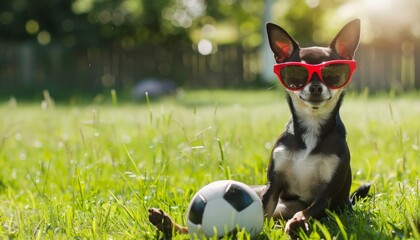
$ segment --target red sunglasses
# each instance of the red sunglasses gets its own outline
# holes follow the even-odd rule
[[[313,73],[317,73],[321,81],[330,89],[337,89],[346,86],[349,82],[356,67],[356,61],[352,60],[332,60],[319,64],[313,65],[300,62],[287,62],[274,65],[274,72],[278,77],[283,86],[288,89],[293,91],[297,91],[301,90],[311,81]]]

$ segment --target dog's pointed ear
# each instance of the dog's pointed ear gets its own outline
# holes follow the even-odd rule
[[[276,62],[279,63],[286,61],[291,55],[294,51],[298,49],[299,47],[296,41],[295,42],[291,36],[282,28],[272,23],[267,23],[266,26],[268,37],[270,47],[273,51]]]
[[[342,59],[350,60],[352,59],[359,44],[360,38],[360,19],[355,19],[344,26],[334,39],[330,45],[330,48],[334,50]]]

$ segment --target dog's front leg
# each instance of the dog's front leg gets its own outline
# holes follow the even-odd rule
[[[268,180],[269,178],[269,180],[265,188],[262,193],[261,197],[263,205],[265,218],[271,218],[277,206],[282,187],[282,183],[281,178],[278,174],[274,173],[269,173]]]
[[[331,188],[330,184],[324,184],[324,185],[317,196],[309,207],[301,211],[296,212],[292,218],[287,221],[285,228],[286,233],[292,236],[298,232],[296,230],[300,228],[304,229],[305,231],[309,231],[309,226],[307,221],[311,218],[319,218],[325,215],[325,211],[328,207],[329,202],[331,198]]]

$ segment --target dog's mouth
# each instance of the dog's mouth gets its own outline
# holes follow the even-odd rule
[[[307,105],[310,105],[313,109],[317,109],[325,102],[331,99],[331,97],[326,98],[314,97],[305,98],[301,96],[300,95],[300,99],[304,101]]]

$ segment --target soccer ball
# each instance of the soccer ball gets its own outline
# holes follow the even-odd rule
[[[208,238],[213,237],[221,237],[232,234],[243,229],[250,234],[251,238],[258,236],[262,229],[264,221],[262,204],[261,200],[255,192],[248,186],[239,182],[231,180],[222,180],[210,183],[198,191],[192,199],[189,206],[187,224],[191,239],[204,237]]]

